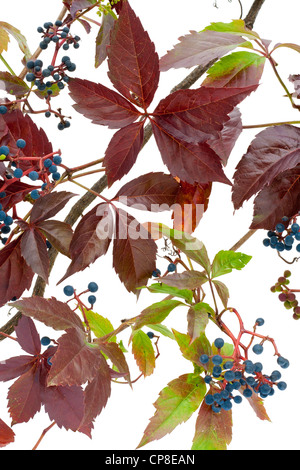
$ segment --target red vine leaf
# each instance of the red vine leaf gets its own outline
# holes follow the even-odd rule
[[[209,199],[212,187],[212,183],[191,185],[182,181],[180,184],[180,189],[178,192],[175,203],[173,214],[174,224],[173,222],[174,229],[188,233],[193,233],[208,207]]]
[[[113,27],[116,21],[111,14],[106,14],[108,15],[103,15],[102,19],[102,23],[96,38],[96,43],[95,64],[95,68],[97,68],[103,63],[107,56],[107,47],[110,41],[110,34]]]
[[[27,264],[21,253],[21,237],[18,237],[3,248],[0,252],[0,276],[2,280],[0,284],[0,306],[2,306],[8,301],[14,298],[19,298],[25,290],[30,288],[34,274],[31,268]]]
[[[63,191],[58,192],[54,192],[47,194],[40,198],[34,203],[31,213],[30,220],[32,224],[36,224],[40,222],[50,218],[54,216],[61,210],[62,210],[67,203],[75,194],[69,192]]]
[[[73,235],[73,231],[70,225],[64,222],[56,220],[45,220],[37,223],[36,228],[42,232],[42,233],[48,240],[58,251],[66,256],[70,257],[70,251],[69,253],[70,245]]]
[[[231,184],[223,171],[220,159],[215,152],[211,149],[207,143],[192,144],[174,137],[173,135],[158,124],[156,120],[151,120],[153,132],[164,163],[167,167],[172,175],[181,178],[179,179],[193,185],[197,183],[202,184],[206,184],[215,181],[221,182],[227,184]]]
[[[134,292],[139,296],[139,292],[135,288],[146,285],[148,280],[151,276],[156,264],[156,256],[157,248],[149,233],[134,217],[122,210],[118,210],[116,217],[116,235],[113,246],[113,266],[121,281],[129,292]]]
[[[108,55],[108,64],[109,70],[108,75],[115,88],[121,93],[130,101],[143,108],[147,108],[152,101],[158,86],[159,78],[159,60],[154,45],[151,41],[147,32],[144,30],[140,20],[131,7],[128,1],[124,2],[120,11],[118,20],[115,24],[111,33],[110,44],[107,49]]]
[[[284,216],[291,217],[300,210],[300,165],[296,166],[296,167],[281,173],[273,180],[271,184],[262,189],[254,201],[254,216],[250,229],[259,229],[274,230],[276,225]]]
[[[84,391],[84,395],[85,409],[84,417],[80,425],[79,431],[84,432],[88,435],[88,428],[89,430],[93,421],[102,411],[106,405],[109,398],[111,394],[111,380],[110,369],[107,363],[102,355],[100,353],[100,366],[96,373],[95,377],[88,383]]]
[[[206,141],[213,136],[217,137],[226,122],[229,121],[229,115],[237,105],[247,97],[251,93],[256,90],[257,85],[239,88],[215,88],[202,86],[194,90],[179,90],[169,95],[164,99],[160,101],[153,114],[159,126],[176,138],[191,143],[197,143]]]
[[[217,136],[212,136],[207,142],[209,146],[213,149],[220,158],[224,166],[226,165],[229,157],[235,145],[238,138],[242,132],[242,124],[241,113],[237,107],[228,115],[230,119],[225,124],[222,130],[217,133]]]
[[[15,436],[15,434],[11,428],[1,419],[0,420],[0,446],[1,448],[6,446],[11,443],[14,442]]]
[[[170,207],[176,202],[177,194],[180,189],[179,183],[170,175],[159,172],[152,172],[138,177],[124,185],[115,196],[113,200],[118,200],[127,206],[150,211],[159,212],[165,210],[170,210]]]
[[[109,247],[113,233],[113,223],[114,225],[113,214],[109,205],[105,203],[101,203],[88,212],[85,216],[83,216],[76,228],[70,245],[70,254],[72,261],[65,274],[58,284],[68,277],[79,271],[83,270],[88,266],[95,262],[98,258],[106,253]]]
[[[23,315],[15,328],[16,337],[22,349],[33,356],[37,355],[41,352],[41,348],[40,337],[38,333],[35,325],[32,319]]]
[[[141,114],[129,101],[119,94],[103,85],[86,80],[76,78],[70,80],[69,84],[70,96],[75,102],[74,109],[85,116],[87,118],[91,119],[94,124],[104,125],[109,127],[111,129],[117,129],[122,128],[134,122]]]
[[[19,181],[21,180],[15,180],[5,188],[5,197],[1,199],[2,209],[7,212],[7,211],[20,202],[24,200],[24,197],[28,194],[37,187],[32,185]],[[4,185],[4,181],[0,181],[0,188]]]
[[[117,131],[112,138],[106,150],[103,164],[104,166],[108,181],[108,186],[111,186],[115,181],[119,180],[130,171],[132,167],[135,163],[138,155],[142,147],[144,134],[144,120],[139,122],[130,124],[127,126]]]
[[[113,365],[117,367],[119,373],[130,383],[130,373],[128,365],[124,354],[120,347],[117,343],[111,342],[105,342],[100,338],[94,340],[99,347],[102,352],[109,358]]]
[[[40,232],[34,229],[28,228],[21,236],[21,254],[26,261],[27,265],[31,267],[32,271],[39,275],[45,282],[48,282],[49,268],[49,257],[45,241],[43,237]]]
[[[40,297],[30,297],[28,298],[24,298],[10,304],[20,310],[24,315],[32,317],[37,320],[42,322],[47,326],[51,327],[56,330],[65,330],[69,328],[76,328],[83,331],[83,327],[80,319],[66,303],[59,301],[54,297],[47,299]]]
[[[42,402],[41,403],[40,374],[40,368],[35,363],[30,369],[16,380],[9,389],[8,394],[8,407],[13,423],[20,423],[27,422],[40,410]]]
[[[172,68],[179,68],[183,67],[188,68],[200,65],[205,66],[212,61],[216,60],[245,43],[245,39],[240,36],[232,34],[216,31],[207,30],[199,32],[193,31],[189,34],[179,38],[180,42],[175,45],[173,49],[167,52],[160,60],[160,71],[166,71]]]
[[[79,386],[56,386],[46,387],[43,388],[42,398],[46,413],[48,413],[50,420],[53,420],[60,428],[63,427],[67,430],[77,431],[79,427],[84,414],[84,396],[82,388]]]
[[[300,163],[300,128],[290,125],[281,125],[268,128],[259,133],[252,142],[247,151],[238,164],[234,176],[234,183],[232,197],[235,209],[239,209],[243,203],[259,192],[265,185],[269,185],[280,173],[293,168]]]
[[[58,347],[57,351],[51,359],[52,365],[47,378],[47,385],[50,386],[56,385],[63,386],[81,385],[88,381],[91,381],[95,376],[101,364],[100,354],[98,348],[93,347],[86,342],[84,332],[76,328],[70,328],[58,341]]]

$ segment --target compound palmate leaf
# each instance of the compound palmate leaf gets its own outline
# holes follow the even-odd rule
[[[15,434],[11,428],[1,419],[0,420],[0,447],[4,447],[9,444],[13,442],[14,442]]]
[[[192,374],[185,374],[172,381],[161,391],[158,399],[154,404],[156,411],[145,431],[142,439],[137,448],[144,446],[150,442],[161,438],[170,433],[180,424],[186,422],[197,409],[202,401],[206,391],[206,386],[202,377],[196,376]]]

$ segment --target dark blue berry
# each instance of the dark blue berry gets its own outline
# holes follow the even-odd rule
[[[259,327],[260,326],[264,325],[265,322],[263,318],[260,318],[256,319],[256,323]]]
[[[74,293],[74,288],[72,286],[68,285],[64,287],[63,291],[66,296],[72,296]]]
[[[200,362],[203,364],[205,364],[209,362],[209,356],[206,354],[204,354],[200,356]]]
[[[7,113],[7,107],[5,105],[1,105],[0,108],[0,114],[3,115]]]
[[[16,143],[17,147],[21,149],[25,148],[26,144],[26,141],[23,139],[18,139]]]
[[[217,338],[214,342],[215,347],[219,349],[221,349],[224,345],[225,344],[223,339],[221,338]]]
[[[90,295],[88,298],[88,302],[92,305],[94,305],[96,301],[96,297],[94,295]]]
[[[261,344],[257,344],[255,345],[254,345],[252,349],[254,353],[258,355],[262,354],[263,350],[263,346]]]
[[[41,341],[42,346],[47,346],[49,345],[51,341],[49,337],[43,337],[42,336]]]
[[[37,172],[35,171],[31,171],[28,175],[29,178],[33,181],[34,181],[38,180],[39,176]]]
[[[172,263],[171,262],[168,266],[167,270],[169,271],[167,272],[172,272],[176,271],[176,264]]]
[[[154,337],[154,333],[150,331],[151,332],[147,332],[147,336],[151,339],[155,338]]]
[[[23,172],[22,169],[18,168],[14,170],[13,174],[15,178],[21,178],[23,176]]]
[[[88,285],[88,287],[89,291],[94,293],[95,292],[98,290],[98,286],[97,283],[93,282],[90,282]]]

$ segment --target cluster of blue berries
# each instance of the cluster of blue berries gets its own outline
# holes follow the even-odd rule
[[[50,158],[45,158],[43,162],[43,169],[40,171],[32,170],[28,173],[23,171],[18,164],[22,161],[22,157],[19,155],[10,155],[10,151],[9,147],[5,146],[0,146],[0,160],[3,161],[3,160],[8,161],[8,172],[6,176],[9,179],[13,178],[20,179],[24,176],[27,176],[30,180],[34,182],[40,179],[47,174],[47,177],[52,176],[53,182],[60,180],[61,175],[58,170],[58,166],[62,164],[62,159],[60,155],[55,155]],[[25,148],[27,142],[23,139],[18,139],[16,143],[17,147],[21,150]],[[31,197],[35,200],[40,197],[40,192],[36,189],[31,192]],[[41,191],[44,191],[47,187],[48,183],[43,183],[41,187]],[[6,196],[5,192],[0,192],[1,198]]]
[[[51,22],[45,22],[42,28],[40,25],[37,29],[38,33],[43,34],[42,40],[39,45],[42,50],[47,49],[49,44],[52,42],[57,45],[61,40],[63,50],[68,50],[71,44],[76,50],[81,46],[79,45],[80,37],[75,35],[74,37],[70,34],[70,30],[69,26],[63,24],[62,20],[57,20],[54,24]]]
[[[177,267],[175,263],[171,262],[168,266],[167,269],[167,273],[172,273],[176,271]],[[159,278],[161,276],[161,272],[160,269],[156,268],[152,273],[152,277]]]
[[[207,367],[210,361],[213,365],[212,374],[207,374],[204,379],[205,383],[211,386],[211,391],[215,393],[208,393],[205,398],[205,403],[210,406],[215,413],[220,413],[222,409],[228,411],[232,409],[233,403],[240,404],[244,398],[251,398],[254,393],[259,394],[261,398],[267,398],[275,393],[275,386],[281,391],[286,390],[287,386],[286,382],[280,381],[281,373],[275,369],[269,376],[262,373],[263,365],[259,362],[254,363],[250,360],[246,360],[242,363],[231,360],[226,360],[220,354],[216,354],[211,357],[204,353],[200,358],[200,363]],[[281,368],[286,369],[289,365],[289,361],[280,355],[276,361]],[[219,350],[224,344],[223,339],[217,338],[214,343]],[[252,349],[257,354],[261,354],[262,350],[256,347],[262,345],[257,345]],[[233,394],[237,391],[241,392],[238,396]]]
[[[97,283],[92,281],[88,285],[88,291],[92,293],[88,298],[88,301],[92,307],[96,302],[96,296],[94,295],[93,294],[98,291],[98,285]],[[74,287],[70,285],[68,285],[63,288],[63,290],[64,294],[69,297],[71,297],[74,295],[75,291]]]
[[[39,59],[35,61],[31,60],[27,62],[27,66],[28,72],[26,76],[26,80],[34,84],[40,92],[46,92],[46,98],[50,98],[53,93],[53,85],[56,85],[60,90],[64,89],[66,83],[68,83],[70,79],[66,72],[72,72],[76,70],[76,65],[72,62],[68,56],[64,56],[61,61],[61,64],[57,66],[53,65],[43,68],[43,62]],[[62,118],[58,126],[59,130],[61,130],[70,127],[70,121]],[[45,115],[48,119],[51,115],[51,111],[49,110],[45,112]]]
[[[263,245],[266,247],[270,247],[277,250],[279,252],[287,251],[291,251],[295,243],[296,252],[300,252],[300,228],[299,224],[295,222],[295,217],[290,218],[288,217],[283,217],[281,222],[277,224],[274,231],[267,231],[268,238],[263,239]],[[291,220],[293,222],[290,224]]]

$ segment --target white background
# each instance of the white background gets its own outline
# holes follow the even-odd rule
[[[290,359],[291,367],[283,373],[283,378],[288,384],[287,392],[278,392],[266,401],[266,408],[273,423],[260,421],[246,402],[233,408],[233,438],[229,449],[299,450],[299,424],[300,413],[297,396],[300,385],[298,348],[300,329],[300,322],[293,321],[291,312],[284,309],[270,288],[288,266],[277,258],[276,251],[262,247],[263,232],[258,232],[240,249],[254,258],[242,272],[234,272],[222,279],[230,289],[230,302],[242,315],[246,327],[251,329],[256,317],[265,317],[265,324],[259,331],[274,338],[282,355]],[[172,340],[162,337],[159,342],[161,355],[153,376],[137,381],[132,390],[126,386],[113,384],[111,400],[96,422],[92,440],[81,434],[53,428],[40,445],[40,449],[70,450],[115,449],[133,450],[137,446],[154,411],[153,404],[160,390],[179,375],[192,371],[191,363],[182,358],[177,345]],[[213,0],[153,0],[149,1],[131,0],[131,4],[156,45],[160,57],[176,43],[178,38],[192,30],[200,30],[213,21],[228,22],[240,16],[240,9],[237,1],[218,0],[218,9],[213,6]],[[68,261],[60,255],[57,261],[45,296],[53,295],[62,301],[66,300],[62,291],[64,284],[72,284],[75,288],[84,289],[89,281],[94,280],[100,285],[94,310],[110,319],[116,328],[122,319],[137,315],[143,308],[160,299],[160,295],[143,293],[137,303],[135,296],[127,292],[112,269],[112,257],[110,252],[88,269],[75,275],[63,284],[55,286],[66,270]],[[68,93],[65,89],[55,101],[57,107],[63,107],[63,113],[73,115],[71,128],[59,133],[55,118],[47,119],[42,115],[34,117],[35,122],[44,128],[56,151],[61,147],[64,163],[71,167],[102,157],[113,132],[92,124],[74,111]],[[234,214],[230,187],[216,183],[213,187],[209,208],[195,234],[206,245],[211,259],[220,249],[228,249],[247,232],[252,216],[252,199]],[[299,119],[299,113],[293,110],[267,63],[259,90],[242,104],[243,124],[250,124]],[[261,36],[274,42],[299,42],[299,0],[275,1],[267,0],[254,27]],[[54,21],[61,8],[61,1],[41,2],[16,0],[1,5],[1,20],[13,24],[26,36],[33,53],[40,41],[36,28],[46,21]],[[72,30],[82,38],[81,49],[67,52],[78,66],[74,76],[110,85],[105,64],[98,69],[94,68],[94,43],[97,32],[96,26],[88,36],[79,24]],[[123,180],[104,192],[105,197],[113,196],[121,185],[139,175],[152,171],[165,171],[153,138],[142,151],[134,168]],[[45,427],[51,423],[42,410],[28,423],[15,425],[16,440],[7,450],[31,449]],[[145,449],[189,449],[193,438],[196,414],[189,421],[161,440],[149,444]],[[288,84],[288,75],[300,72],[300,56],[296,52],[281,48],[276,53],[280,73]],[[258,130],[245,130],[239,139],[226,168],[227,177],[232,178],[235,167]],[[161,74],[160,86],[152,106],[169,93],[170,89],[191,71],[181,69]],[[180,308],[169,316],[165,324],[182,332],[186,331],[186,311]],[[21,53],[12,38],[6,58],[18,74],[22,68],[20,64]],[[259,358],[265,365],[264,370],[269,373],[278,368],[271,345],[266,344],[264,356]],[[11,340],[0,342],[0,360],[22,353]],[[10,418],[6,408],[6,394],[10,383],[0,384],[0,417],[9,424]],[[291,285],[299,289],[299,263],[292,266],[293,276]],[[59,334],[36,322],[40,334],[57,338]],[[162,213],[150,219],[171,225],[170,215]],[[212,342],[220,333],[213,325],[206,332]],[[7,306],[0,310],[1,326],[9,319]],[[132,367],[132,377],[140,375],[129,353],[129,362]],[[150,220],[149,214],[134,212],[139,221]],[[50,47],[42,56],[45,64],[51,61]],[[168,262],[159,258],[158,265],[163,272]],[[120,337],[126,346],[130,334],[126,331]],[[244,10],[248,11],[253,1],[243,0]],[[97,180],[95,176],[82,181],[86,186]],[[60,216],[62,220],[72,206],[70,202]],[[228,313],[224,320],[235,329]],[[64,186],[78,194],[79,188]],[[37,109],[43,103],[37,99],[34,105]]]

